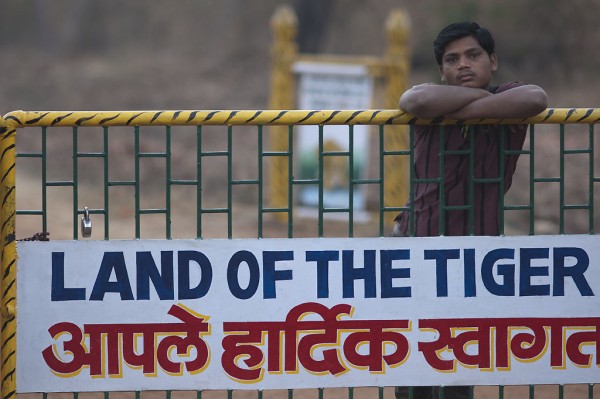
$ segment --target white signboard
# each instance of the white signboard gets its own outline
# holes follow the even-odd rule
[[[346,110],[370,108],[373,94],[373,80],[365,66],[361,65],[334,64],[299,62],[294,65],[294,71],[298,76],[298,108],[312,110]],[[324,164],[324,194],[323,201],[325,207],[344,208],[348,207],[350,202],[349,179],[351,175],[348,156],[325,156],[323,160]],[[319,169],[319,126],[301,124],[298,128],[298,151],[300,155],[300,178],[305,179],[317,178]],[[364,178],[367,172],[368,154],[368,126],[356,124],[353,128],[353,160],[354,166],[352,171],[354,179]],[[323,149],[327,152],[347,152],[350,148],[349,126],[324,125],[323,130]],[[300,189],[300,202],[307,206],[318,207],[318,187],[314,185],[306,185]],[[365,208],[365,199],[364,186],[353,188],[353,204],[355,209],[360,210]]]
[[[28,392],[191,389],[253,389],[415,385],[600,383],[600,244],[598,236],[563,236],[420,238],[78,241],[18,242],[17,392]]]

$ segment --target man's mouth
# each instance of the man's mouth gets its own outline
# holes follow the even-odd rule
[[[468,81],[473,79],[475,75],[473,73],[469,72],[467,73],[459,74],[456,78],[460,81]]]

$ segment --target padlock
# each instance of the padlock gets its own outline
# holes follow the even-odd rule
[[[84,215],[81,220],[81,233],[82,237],[87,238],[91,237],[92,229],[92,222],[90,217],[88,208],[86,206],[84,209]]]

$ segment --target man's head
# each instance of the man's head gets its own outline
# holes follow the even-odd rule
[[[457,23],[454,23],[444,28],[438,35],[434,43],[434,54],[438,65],[442,65],[442,58],[448,44],[453,41],[464,37],[471,36],[476,39],[479,44],[490,56],[495,53],[495,42],[490,32],[486,28],[480,27],[476,22],[461,22]]]
[[[452,85],[482,88],[487,88],[491,81],[492,74],[497,68],[497,58],[494,48],[494,41],[489,31],[473,22],[453,23],[442,30],[434,42],[434,54],[439,66],[442,80]]]

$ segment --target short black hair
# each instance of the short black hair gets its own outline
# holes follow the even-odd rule
[[[461,22],[457,23],[454,23],[444,28],[438,35],[434,43],[434,55],[439,66],[442,65],[442,58],[447,45],[451,42],[458,39],[469,36],[474,37],[485,51],[491,56],[494,52],[495,44],[491,33],[486,29],[474,22]]]

